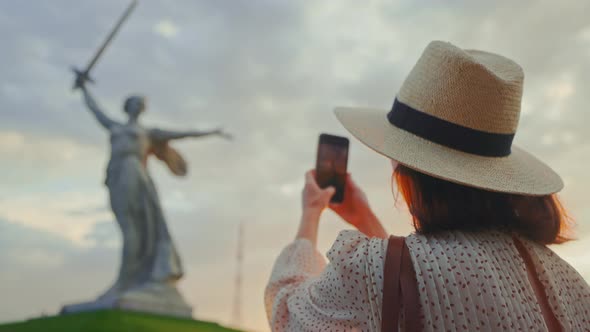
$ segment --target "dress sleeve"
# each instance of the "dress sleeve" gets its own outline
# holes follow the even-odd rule
[[[321,255],[309,241],[300,239],[287,246],[276,260],[271,277],[265,292],[265,303],[267,315],[272,331],[370,331],[377,330],[380,323],[380,307],[382,296],[382,273],[383,255],[388,241],[375,238],[370,239],[358,231],[342,231],[327,254],[329,263],[326,265]]]

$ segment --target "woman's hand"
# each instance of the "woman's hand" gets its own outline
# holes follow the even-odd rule
[[[374,214],[369,206],[367,198],[365,194],[353,180],[349,173],[347,175],[343,202],[338,204],[334,203],[329,204],[330,209],[331,209],[343,219],[350,224],[369,237],[374,237],[387,238],[387,234],[380,222]]]
[[[331,187],[324,189],[320,188],[315,179],[315,170],[310,170],[305,175],[305,184],[302,193],[302,215],[299,229],[296,238],[307,239],[315,245],[317,241],[317,235],[319,223],[319,219],[323,210],[329,205],[329,202],[335,191],[335,189]]]
[[[315,176],[315,170],[311,170],[305,173],[305,184],[302,193],[302,208],[304,213],[320,214],[329,204],[331,197],[335,194],[335,190],[332,186],[324,189],[320,188],[316,181]]]

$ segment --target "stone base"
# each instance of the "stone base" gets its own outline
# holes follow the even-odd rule
[[[174,285],[162,284],[150,284],[150,285],[124,292],[106,295],[101,297],[95,301],[69,305],[64,306],[61,311],[61,314],[75,313],[108,309],[117,309],[133,311],[150,313],[183,318],[192,318],[192,309],[185,301]]]

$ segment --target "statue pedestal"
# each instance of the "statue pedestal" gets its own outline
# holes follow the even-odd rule
[[[116,309],[143,312],[183,318],[192,318],[192,309],[185,301],[174,285],[166,284],[150,284],[150,285],[120,293],[108,294],[99,298],[95,301],[69,305],[64,306],[61,311],[61,314],[103,310],[106,309]]]

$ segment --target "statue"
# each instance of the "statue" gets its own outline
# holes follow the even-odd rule
[[[182,264],[168,229],[156,188],[147,169],[147,159],[152,154],[164,162],[175,176],[184,176],[187,171],[187,165],[179,153],[168,144],[171,140],[209,136],[214,135],[228,139],[232,137],[219,129],[208,131],[172,131],[145,128],[140,125],[139,118],[146,108],[146,99],[141,96],[132,96],[126,99],[123,108],[129,119],[124,123],[118,122],[108,117],[97,104],[86,86],[86,82],[90,80],[88,73],[96,61],[96,55],[86,71],[75,70],[76,76],[74,88],[81,90],[86,105],[101,126],[110,133],[111,154],[106,173],[105,183],[109,192],[111,207],[123,236],[123,245],[121,262],[117,279],[110,289],[93,302],[66,306],[62,309],[63,313],[94,310],[106,308],[121,308],[187,317],[191,317],[192,309],[184,301],[174,285],[183,275]],[[133,7],[129,7],[114,31],[118,28]],[[112,33],[99,51],[99,56],[114,34]]]

